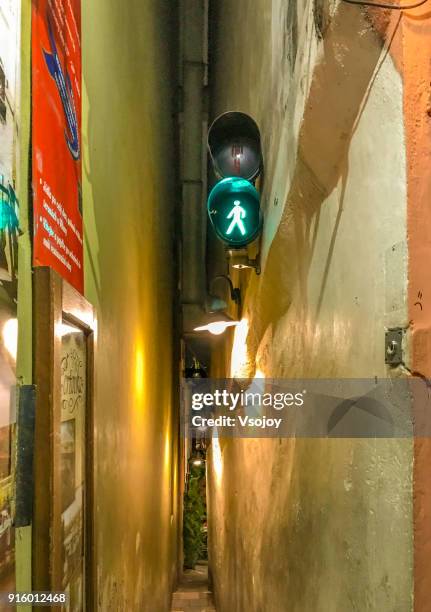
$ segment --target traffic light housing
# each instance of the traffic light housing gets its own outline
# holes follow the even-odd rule
[[[232,248],[242,248],[255,240],[262,230],[263,218],[260,206],[260,196],[253,183],[259,176],[262,166],[262,159],[260,133],[257,124],[250,116],[240,112],[227,112],[218,117],[211,126],[208,133],[208,147],[215,175],[219,180],[211,191],[207,203],[208,215],[217,237]]]

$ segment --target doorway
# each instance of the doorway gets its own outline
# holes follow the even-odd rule
[[[33,536],[33,589],[39,591],[53,591],[65,593],[67,600],[62,609],[72,612],[96,609],[95,579],[94,484],[94,430],[93,397],[94,343],[95,319],[92,306],[53,270],[46,268],[36,268],[34,275],[35,372],[36,398],[34,473],[35,482]]]

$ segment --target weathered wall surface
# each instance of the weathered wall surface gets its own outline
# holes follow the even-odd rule
[[[260,278],[252,274],[243,282],[245,294],[244,320],[231,344],[214,354],[214,375],[285,377],[385,377],[388,373],[384,360],[384,326],[407,326],[407,188],[403,82],[393,51],[402,46],[400,21],[383,20],[378,30],[365,10],[343,4],[323,2],[217,1],[213,51],[213,115],[231,109],[249,112],[261,126],[265,159],[263,269]],[[413,602],[413,518],[412,487],[413,443],[409,440],[240,440],[215,443],[210,466],[210,545],[213,576],[219,612],[255,611],[276,612],[412,611]]]
[[[431,25],[429,3],[413,11],[408,12],[403,20],[402,37],[405,129],[406,134],[408,200],[408,244],[409,248],[408,287],[408,301],[411,336],[411,371],[429,379],[431,375],[431,311],[429,301],[422,296],[430,294],[431,278],[429,264],[431,253],[431,218],[430,213],[431,191],[431,102],[430,96],[431,74]],[[415,608],[416,612],[424,612],[429,608],[431,599],[431,491],[429,475],[429,466],[431,462],[431,442],[429,438],[415,440],[414,495],[414,547]]]
[[[129,0],[127,4],[104,0],[82,2],[83,16],[83,195],[84,201],[86,296],[97,307],[98,327],[96,358],[96,425],[97,545],[99,609],[105,611],[127,610],[161,612],[169,609],[169,600],[175,567],[177,536],[175,410],[172,393],[173,207],[173,163],[172,84],[175,2],[153,0]]]

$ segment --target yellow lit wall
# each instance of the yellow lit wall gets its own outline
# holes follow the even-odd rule
[[[177,526],[175,479],[171,478],[177,445],[172,435],[176,422],[172,396],[173,204],[174,159],[172,73],[174,3],[156,0],[128,0],[127,4],[104,0],[82,1],[83,59],[83,185],[85,244],[85,296],[97,308],[98,320],[96,359],[96,501],[99,610],[161,611],[169,609],[169,597],[175,571]]]

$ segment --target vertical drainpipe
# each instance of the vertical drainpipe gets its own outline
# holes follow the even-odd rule
[[[206,294],[206,209],[205,205],[207,162],[205,144],[208,124],[206,106],[204,100],[207,82],[208,40],[208,0],[178,0],[180,30],[178,64],[178,75],[180,106],[178,116],[179,144],[179,176],[181,191],[181,214],[176,216],[181,227],[175,227],[178,238],[179,272],[179,288],[181,305],[182,331],[184,335],[200,324],[204,313],[203,306]],[[178,578],[182,575],[183,553],[182,525],[183,521],[183,497],[186,471],[187,439],[180,437],[179,452],[179,489],[178,506],[179,526],[177,543],[178,549],[177,563]]]
[[[181,261],[180,274],[183,329],[185,333],[190,331],[201,321],[206,291],[206,272],[205,268],[206,248],[206,217],[204,199],[206,188],[206,150],[203,145],[207,127],[204,99],[207,76],[207,40],[208,0],[179,0],[181,32],[180,51],[180,85],[182,89],[182,100],[180,116],[180,176],[182,195]]]

